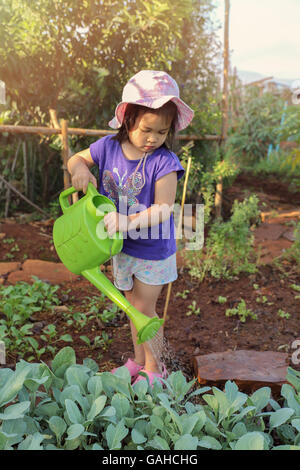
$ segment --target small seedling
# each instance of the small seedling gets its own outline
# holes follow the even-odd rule
[[[218,298],[218,302],[221,304],[223,304],[227,302],[227,297],[225,297],[219,296]]]
[[[288,319],[290,318],[290,314],[281,309],[279,309],[278,312],[277,311],[279,317],[284,319]]]
[[[182,292],[177,292],[175,296],[177,297],[181,297],[182,299],[186,299],[190,291],[189,290],[185,290]]]
[[[249,317],[255,320],[257,319],[257,315],[252,312],[251,310],[247,309],[246,304],[244,299],[242,299],[236,308],[228,309],[226,311],[225,315],[228,316],[233,316],[238,315],[239,318],[242,323],[246,322],[247,317]]]
[[[198,315],[200,314],[200,308],[197,308],[197,305],[195,300],[194,300],[191,302],[193,303],[188,306],[188,313],[187,311],[186,316],[189,316],[193,314]]]

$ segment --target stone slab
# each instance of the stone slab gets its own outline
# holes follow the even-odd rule
[[[286,230],[286,227],[281,225],[282,224],[274,224],[262,223],[259,227],[254,230],[254,235],[256,240],[278,240],[283,234]]]
[[[0,265],[0,276],[2,276],[18,270],[21,268],[21,263],[19,262],[1,262]]]
[[[238,350],[234,351],[228,351],[199,356],[194,357],[194,370],[200,384],[221,386],[228,380],[233,381],[241,388],[249,390],[254,390],[264,386],[269,386],[273,390],[277,390],[286,382],[286,378],[288,365],[288,354],[278,352],[246,350]]]
[[[9,274],[7,281],[12,284],[22,281],[30,283],[33,282],[32,275],[36,276],[40,279],[44,281],[50,282],[52,284],[59,284],[64,282],[68,282],[76,280],[78,276],[72,273],[61,263],[49,262],[50,261],[33,260],[29,259],[24,262],[21,270],[16,271]]]

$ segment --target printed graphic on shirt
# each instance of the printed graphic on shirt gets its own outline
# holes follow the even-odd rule
[[[139,203],[138,199],[135,197],[140,193],[143,186],[143,178],[140,172],[133,173],[125,180],[127,174],[127,170],[121,178],[117,168],[114,168],[113,171],[118,177],[118,182],[117,184],[111,171],[105,170],[103,174],[103,186],[105,190],[108,194],[110,199],[117,205],[122,201],[127,201],[128,206],[132,206]]]

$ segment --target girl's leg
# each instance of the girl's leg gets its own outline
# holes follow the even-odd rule
[[[157,316],[156,311],[156,304],[163,286],[159,285],[160,286],[145,284],[134,277],[133,289],[125,293],[126,297],[132,305],[142,313],[150,317]],[[160,372],[158,361],[161,353],[163,335],[161,327],[155,338],[148,342],[138,345],[137,342],[137,332],[132,322],[130,321],[131,330],[135,356],[135,362],[141,365],[145,365],[145,369],[150,372]]]

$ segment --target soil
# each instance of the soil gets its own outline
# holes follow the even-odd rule
[[[255,247],[263,248],[262,253],[266,260],[259,265],[257,274],[243,274],[231,281],[206,278],[202,283],[190,277],[187,267],[179,256],[178,278],[173,284],[164,331],[165,337],[170,347],[173,357],[169,365],[173,370],[180,368],[189,380],[195,376],[192,365],[194,356],[231,350],[244,349],[260,351],[279,351],[288,353],[290,364],[293,368],[300,370],[300,366],[292,363],[292,344],[296,339],[300,340],[300,322],[299,299],[294,298],[300,294],[291,288],[291,283],[300,286],[300,273],[295,265],[287,265],[286,275],[273,264],[273,257],[292,244],[292,240],[281,236],[271,240],[257,239]],[[56,342],[57,350],[67,345],[72,346],[76,352],[78,364],[86,357],[90,357],[97,361],[100,371],[108,370],[122,364],[133,352],[130,336],[130,329],[124,313],[120,312],[112,323],[104,324],[95,317],[95,313],[91,311],[91,299],[99,297],[99,291],[86,280],[80,277],[77,281],[61,283],[58,294],[62,308],[36,314],[32,318],[34,325],[34,337],[43,345],[40,335],[47,324],[55,324],[59,336],[68,333],[74,338],[72,343]],[[275,211],[287,211],[295,215],[277,220],[290,230],[290,220],[299,221],[300,195],[291,189],[289,182],[278,181],[275,176],[267,177],[254,177],[248,174],[242,174],[237,177],[232,186],[224,190],[224,215],[228,218],[234,199],[242,200],[249,194],[255,192],[260,200],[261,211],[270,215],[265,219],[271,221]],[[53,220],[20,222],[18,218],[2,220],[0,227],[0,261],[23,261],[28,258],[59,262],[52,241],[52,232]],[[225,314],[227,308],[236,307],[242,298],[246,301],[247,308],[257,315],[257,320],[249,318],[243,324],[236,316],[228,318]],[[70,314],[70,319],[75,312],[85,313],[89,321],[85,324],[68,326],[66,314]],[[157,313],[162,317],[164,308],[167,290],[165,285],[158,300]],[[111,342],[101,347],[93,344],[94,338],[101,335],[104,331]],[[188,315],[189,307],[194,300],[201,313]],[[17,354],[8,354],[7,362],[13,364],[18,360]],[[279,308],[290,314],[290,318],[279,318],[278,313]],[[90,347],[79,338],[84,334],[92,341]],[[40,358],[46,362],[51,361],[51,355],[47,353]],[[108,263],[105,268],[107,276],[111,279],[110,267]],[[220,304],[218,300],[219,296],[226,297],[226,303]],[[176,295],[188,291],[186,299]],[[5,285],[9,284],[5,275],[1,281]],[[257,298],[263,299],[265,295],[264,302],[257,303]],[[106,308],[112,304],[106,299]],[[98,305],[100,314],[104,305]],[[17,245],[18,250],[12,250]]]

